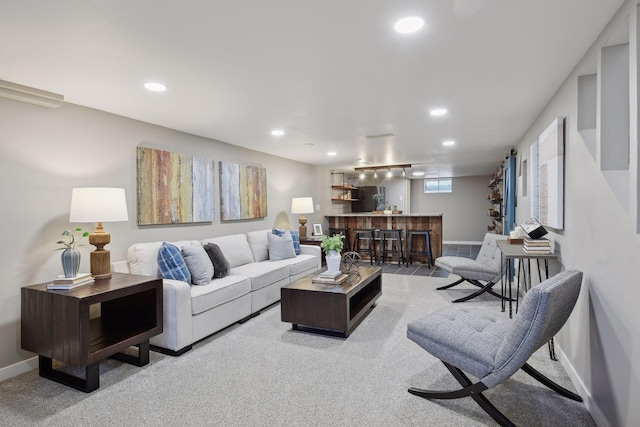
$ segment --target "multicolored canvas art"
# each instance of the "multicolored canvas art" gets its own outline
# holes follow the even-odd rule
[[[241,220],[263,218],[267,216],[267,197],[266,168],[255,166],[246,166],[233,163],[223,162],[219,162],[220,174],[221,221]]]
[[[205,158],[179,154],[161,150],[143,147],[137,147],[137,201],[138,225],[212,222],[214,217],[213,195],[214,181],[214,161]]]

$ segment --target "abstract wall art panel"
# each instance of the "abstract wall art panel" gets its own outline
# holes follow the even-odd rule
[[[220,187],[221,221],[243,220],[263,218],[267,216],[267,194],[266,169],[258,166],[247,166],[226,162],[219,162],[220,176]]]
[[[558,117],[552,123],[538,138],[530,148],[531,180],[531,217],[535,218],[543,225],[557,229],[563,229],[564,207],[564,117]]]
[[[214,217],[213,195],[214,183],[214,161],[205,158],[186,155],[155,149],[143,147],[137,147],[137,213],[138,225],[176,224],[183,223],[212,222]]]

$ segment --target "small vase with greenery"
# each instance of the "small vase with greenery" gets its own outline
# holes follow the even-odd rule
[[[343,248],[343,240],[345,236],[341,234],[337,234],[333,236],[324,236],[320,246],[324,250],[326,254],[327,270],[331,272],[338,272],[340,269],[341,258],[340,253]]]
[[[63,250],[61,257],[62,264],[65,277],[69,278],[74,277],[78,274],[80,263],[80,252],[76,247],[80,240],[90,235],[89,232],[83,232],[79,238],[76,238],[73,232],[69,230],[65,230],[62,234],[63,238],[55,243],[64,246],[56,250]],[[82,228],[76,228],[74,232],[82,232]]]

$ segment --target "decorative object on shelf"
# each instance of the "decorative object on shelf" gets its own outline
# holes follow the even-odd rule
[[[183,223],[212,222],[214,217],[213,193],[214,183],[214,161],[206,158],[180,154],[161,150],[143,147],[137,147],[137,225],[175,224]]]
[[[330,272],[340,272],[341,258],[340,253],[343,248],[343,240],[345,236],[341,234],[337,234],[333,236],[324,236],[321,243],[321,248],[325,251],[326,255],[327,271]]]
[[[111,222],[128,221],[128,214],[124,188],[112,188],[88,187],[86,188],[76,188],[72,189],[71,205],[69,217],[69,222],[97,222],[97,229],[92,233],[88,234],[90,244],[97,248],[90,255],[91,273],[95,279],[106,279],[111,277],[110,262],[110,251],[104,248],[110,241],[110,234],[103,229],[102,222]]]
[[[267,177],[266,168],[258,166],[243,165],[227,162],[219,162],[220,186],[221,220],[228,221],[262,218],[267,217],[267,185],[266,181]]]
[[[300,197],[298,198],[292,198],[291,209],[292,214],[300,214],[298,221],[300,225],[299,228],[299,232],[300,238],[307,238],[307,226],[306,228],[307,219],[304,214],[314,212],[313,205],[313,201],[312,197]]]
[[[372,195],[377,204],[376,209],[378,211],[384,211],[386,207],[385,204],[384,199],[384,195],[380,193],[376,193]]]
[[[539,239],[543,236],[547,234],[547,230],[534,218],[530,218],[530,219],[521,224],[522,229],[526,232],[529,237],[533,239]]]
[[[355,276],[356,277],[360,277],[359,268],[359,263],[361,259],[360,254],[357,252],[350,251],[352,252],[347,252],[342,255],[342,261],[341,270],[347,274],[348,274],[350,279]]]
[[[65,246],[62,248],[58,248],[58,250],[62,250],[61,259],[64,275],[64,277],[69,278],[75,277],[79,271],[81,255],[80,251],[75,247],[82,238],[89,236],[89,232],[83,232],[80,238],[76,239],[74,234],[69,230],[65,230],[62,234],[63,238],[55,243]],[[76,228],[74,232],[81,232],[83,228]]]

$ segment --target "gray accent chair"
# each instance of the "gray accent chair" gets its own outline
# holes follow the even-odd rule
[[[582,402],[581,397],[562,387],[540,373],[526,363],[531,355],[558,332],[567,320],[575,305],[581,288],[582,271],[564,271],[550,278],[528,291],[516,316],[511,320],[503,313],[470,308],[466,306],[452,306],[408,324],[407,336],[425,350],[442,361],[463,388],[453,391],[433,391],[410,388],[409,393],[428,399],[453,399],[471,396],[496,422],[503,426],[515,425],[481,393],[503,382],[521,369],[546,386],[567,398]],[[464,372],[479,379],[473,384]]]
[[[502,240],[506,240],[507,236],[490,233],[486,233],[478,255],[475,260],[469,258],[453,256],[446,256],[440,257],[435,260],[435,265],[440,268],[450,273],[461,277],[458,281],[438,288],[437,290],[448,289],[461,283],[466,281],[480,288],[479,290],[461,298],[454,300],[454,303],[467,301],[480,295],[486,292],[499,298],[503,297],[492,290],[492,288],[502,277],[501,262],[501,251],[497,245],[497,241]],[[480,281],[486,282],[484,285]]]

